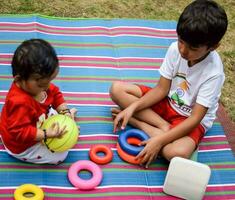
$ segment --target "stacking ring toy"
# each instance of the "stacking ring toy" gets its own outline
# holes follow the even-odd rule
[[[123,151],[118,143],[117,144],[117,150],[118,154],[120,157],[120,158],[129,163],[134,164],[140,164],[140,160],[136,160],[135,157],[135,156],[129,154]],[[128,143],[133,145],[137,145],[142,141],[136,138],[128,138]]]
[[[73,186],[82,190],[90,190],[94,188],[99,185],[102,179],[102,171],[98,165],[91,161],[87,160],[81,160],[76,162],[71,165],[68,171],[68,176],[69,180]],[[92,177],[90,179],[86,180],[83,179],[78,176],[78,173],[82,170],[86,170],[92,173]]]
[[[149,136],[147,134],[142,131],[138,129],[131,129],[124,132],[119,135],[118,142],[123,151],[127,153],[135,156],[139,154],[139,152],[145,147],[141,146],[134,146],[128,143],[127,140],[128,138],[132,137],[140,139],[142,141],[149,139]]]
[[[43,200],[44,198],[44,194],[42,189],[35,185],[31,184],[24,184],[22,185],[15,190],[14,195],[14,199],[17,200]],[[25,194],[27,193],[31,193],[34,195],[31,197],[26,197]]]
[[[113,158],[113,154],[112,150],[108,147],[104,145],[96,145],[91,148],[89,153],[90,159],[94,162],[98,164],[105,164],[109,163],[112,159]],[[102,152],[106,155],[102,156],[98,156],[97,154],[98,152]]]
[[[127,140],[128,144],[133,145],[134,145],[138,146],[141,142],[141,140],[137,138],[135,138],[129,137],[131,138],[127,138]]]

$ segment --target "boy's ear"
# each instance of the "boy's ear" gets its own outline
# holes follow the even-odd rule
[[[17,75],[13,77],[15,82],[19,81],[21,79],[20,75]]]
[[[220,43],[218,43],[212,47],[210,47],[210,51],[212,51],[216,49],[220,46]]]

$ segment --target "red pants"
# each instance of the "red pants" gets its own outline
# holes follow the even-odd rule
[[[181,115],[174,110],[171,106],[169,102],[167,97],[165,98],[156,104],[152,106],[153,111],[155,112],[165,120],[171,124],[171,128],[175,127],[176,126],[186,119],[187,117]],[[199,124],[195,129],[188,134],[188,136],[192,138],[195,142],[197,146],[204,135],[205,134],[205,130],[201,124]],[[142,95],[145,95],[148,91],[152,89],[152,88],[142,85],[138,85],[140,88],[142,92]]]

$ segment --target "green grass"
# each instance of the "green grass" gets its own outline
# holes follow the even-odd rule
[[[145,19],[168,20],[177,20],[184,7],[189,4],[192,0],[69,0],[65,1],[61,0],[8,0],[0,0],[0,14],[30,14],[37,13],[50,16],[76,18],[138,18]],[[229,25],[228,30],[218,50],[224,63],[225,68],[226,80],[222,92],[221,101],[233,122],[235,122],[235,48],[235,44],[234,40],[235,30],[235,0],[217,0],[226,10],[229,20]]]

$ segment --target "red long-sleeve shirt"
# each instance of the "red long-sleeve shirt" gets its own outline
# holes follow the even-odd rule
[[[36,139],[36,134],[38,125],[40,124],[43,117],[47,117],[49,107],[51,106],[55,109],[60,105],[65,102],[63,96],[58,87],[51,83],[49,89],[45,92],[47,92],[47,98],[44,103],[40,103],[31,96],[26,92],[20,88],[13,82],[9,91],[6,97],[5,103],[2,109],[0,121],[0,133],[2,137],[3,142],[7,149],[8,149],[13,153],[17,154],[21,153],[38,142],[34,139]]]

